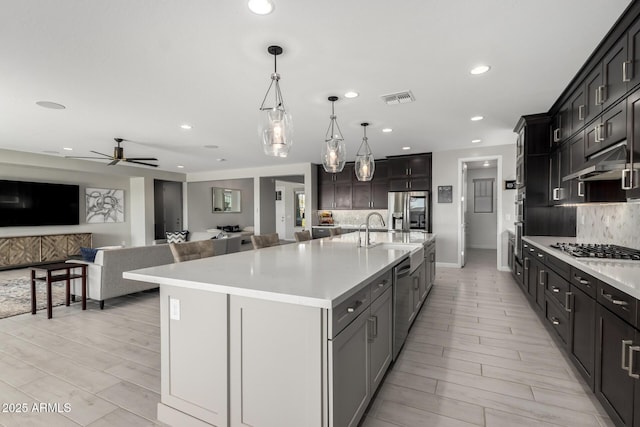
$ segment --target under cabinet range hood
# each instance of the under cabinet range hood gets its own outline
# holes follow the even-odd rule
[[[580,181],[596,181],[621,179],[624,171],[627,167],[627,142],[623,141],[611,147],[601,151],[591,156],[582,169],[569,175],[563,177],[561,181],[568,181],[576,178]],[[632,165],[633,169],[638,169],[640,165],[637,163]]]

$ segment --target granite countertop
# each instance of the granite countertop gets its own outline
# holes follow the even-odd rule
[[[558,242],[575,243],[590,243],[588,242],[583,242],[573,237],[541,236],[524,236],[523,240],[533,244],[545,252],[565,262],[630,295],[637,299],[640,299],[640,282],[637,277],[640,277],[640,261],[614,260],[594,260],[590,258],[576,258],[557,249],[551,248],[550,245]]]
[[[123,274],[124,278],[155,283],[230,294],[329,309],[338,305],[366,285],[370,279],[409,256],[414,247],[388,249],[381,246],[366,249],[357,247],[357,232],[337,236],[202,259],[130,271]],[[371,232],[372,242],[405,243],[429,243],[436,235],[417,232],[403,233]]]

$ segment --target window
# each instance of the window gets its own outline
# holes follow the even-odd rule
[[[474,213],[493,213],[493,190],[494,178],[485,178],[483,179],[473,179],[474,189]]]
[[[295,211],[295,226],[299,227],[300,226],[304,226],[303,222],[305,215],[305,195],[303,190],[301,191],[294,191]]]

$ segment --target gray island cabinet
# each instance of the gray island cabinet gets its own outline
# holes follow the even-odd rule
[[[356,247],[354,236],[344,236],[285,245],[133,271],[123,273],[126,278],[160,284],[161,328],[161,401],[158,406],[158,420],[173,426],[301,426],[340,427],[357,425],[391,362],[393,351],[393,267],[409,257],[412,249],[394,245],[389,249],[382,247],[365,249]],[[381,241],[423,243],[434,239],[433,235],[409,233],[373,233],[372,237]]]

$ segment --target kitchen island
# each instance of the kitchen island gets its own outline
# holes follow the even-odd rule
[[[423,266],[422,248],[435,240],[434,234],[413,233],[371,233],[371,239],[379,245],[368,248],[357,247],[357,233],[127,272],[125,278],[160,284],[161,318],[161,402],[158,407],[158,420],[174,426],[289,426],[356,426],[392,360],[393,334],[393,286],[394,268],[407,265],[416,271]]]

